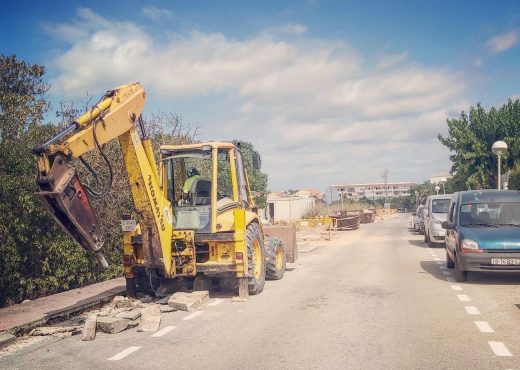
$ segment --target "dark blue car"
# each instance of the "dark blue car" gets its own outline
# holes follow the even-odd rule
[[[446,222],[442,222],[442,226],[446,230],[446,246],[447,268],[454,268],[454,276],[457,281],[466,281],[468,271],[520,272],[520,191],[479,190],[453,193]]]

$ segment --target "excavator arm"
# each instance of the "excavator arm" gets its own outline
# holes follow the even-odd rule
[[[68,127],[49,141],[32,149],[37,159],[37,195],[42,201],[47,210],[68,234],[85,249],[94,252],[98,260],[104,267],[109,266],[101,252],[103,244],[102,227],[93,211],[90,200],[92,196],[104,196],[106,192],[96,193],[81,183],[76,170],[71,164],[71,160],[96,149],[101,150],[102,145],[118,137],[121,146],[122,154],[130,183],[135,206],[144,224],[143,243],[148,245],[149,264],[162,266],[168,275],[171,264],[171,253],[167,253],[171,248],[171,210],[170,203],[162,193],[157,169],[152,153],[150,140],[146,137],[140,138],[135,126],[143,110],[145,99],[145,91],[139,83],[133,83],[108,91],[93,108],[77,119]],[[102,154],[109,165],[109,159]]]

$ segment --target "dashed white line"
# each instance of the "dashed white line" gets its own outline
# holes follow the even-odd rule
[[[489,341],[489,344],[496,356],[505,357],[511,357],[512,355],[503,342],[499,342]]]
[[[491,327],[489,323],[485,321],[475,321],[475,323],[479,330],[484,333],[494,333],[494,331]]]
[[[224,302],[224,299],[217,298],[213,300],[206,305],[207,306],[211,307],[216,306],[221,303]]]
[[[436,261],[440,261],[440,258],[439,257],[435,257],[434,260]]]
[[[466,306],[464,307],[467,313],[471,315],[479,315],[480,313],[480,312],[477,307],[473,306]]]
[[[443,275],[447,275],[445,276],[451,275],[451,271],[441,270],[443,271],[441,271]]]
[[[459,285],[451,285],[452,290],[457,291],[461,291],[462,289],[463,288]]]
[[[446,270],[449,269],[445,266],[440,266],[439,268],[442,270]]]
[[[466,295],[462,294],[457,294],[457,298],[460,300],[458,301],[467,302],[471,301],[470,297]]]
[[[132,346],[128,348],[111,357],[106,360],[111,361],[118,361],[122,359],[132,353],[140,349],[142,347],[138,346]]]
[[[174,326],[168,326],[164,328],[151,335],[151,337],[161,337],[171,331],[177,327]]]
[[[441,261],[436,261],[436,262],[438,265],[442,265],[444,263]]]
[[[202,311],[196,311],[192,313],[187,316],[183,317],[182,321],[183,320],[190,320],[202,314],[204,312]]]

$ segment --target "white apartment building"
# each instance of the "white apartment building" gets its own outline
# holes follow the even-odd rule
[[[358,200],[364,197],[370,200],[408,196],[410,195],[410,189],[416,184],[412,182],[390,182],[386,183],[373,183],[351,184],[330,185],[337,190],[339,198],[343,195],[344,199]]]

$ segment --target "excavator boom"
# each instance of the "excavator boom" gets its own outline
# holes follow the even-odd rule
[[[36,196],[40,198],[49,213],[74,240],[85,249],[94,252],[99,261],[104,267],[108,267],[107,263],[101,252],[103,244],[102,229],[93,211],[87,191],[80,181],[75,168],[68,165],[71,158],[80,158],[84,154],[101,146],[112,139],[117,138],[135,129],[134,125],[142,110],[145,98],[144,90],[139,83],[135,83],[117,88],[106,93],[96,105],[59,134],[44,144],[34,148],[33,152],[37,158],[38,171]]]

